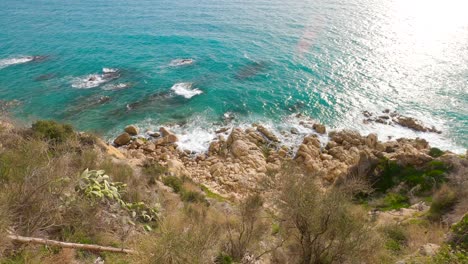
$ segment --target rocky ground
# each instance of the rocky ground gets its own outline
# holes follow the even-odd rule
[[[309,125],[318,133],[305,136],[295,152],[291,148],[284,145],[273,132],[261,125],[255,124],[247,128],[226,128],[218,130],[217,138],[211,142],[209,149],[206,153],[195,153],[177,148],[178,136],[162,126],[159,132],[151,132],[149,138],[138,137],[140,130],[134,126],[125,127],[125,132],[116,138],[113,143],[123,155],[133,164],[142,166],[146,161],[154,161],[168,167],[173,175],[190,177],[197,182],[208,186],[220,194],[239,198],[253,191],[261,189],[260,182],[277,173],[286,162],[296,161],[299,166],[307,172],[321,175],[323,186],[331,185],[350,174],[354,170],[362,174],[380,159],[394,160],[403,166],[408,165],[418,166],[433,159],[429,154],[431,148],[425,139],[399,139],[385,142],[379,141],[377,134],[361,135],[355,131],[346,130],[338,131],[332,131],[328,133],[329,141],[324,146],[317,135],[326,133],[326,127],[318,123]],[[116,155],[122,158],[111,146],[110,148]],[[445,152],[448,156],[456,154]]]

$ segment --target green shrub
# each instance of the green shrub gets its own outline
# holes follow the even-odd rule
[[[468,263],[468,253],[467,251],[455,246],[454,247],[448,246],[443,246],[433,258],[432,258],[430,263],[439,264],[463,264]]]
[[[167,186],[172,188],[175,193],[180,193],[183,188],[182,185],[183,185],[183,181],[179,178],[174,176],[167,176],[163,178],[163,183]]]
[[[384,201],[384,208],[380,208],[385,211],[386,210],[393,210],[410,207],[409,206],[409,197],[403,195],[398,193],[389,193],[385,196]]]
[[[42,139],[46,139],[51,140],[57,142],[63,142],[69,138],[75,135],[75,133],[72,126],[67,124],[60,124],[54,121],[50,120],[41,120],[32,124],[32,130],[36,136]]]
[[[406,246],[408,239],[405,233],[405,231],[401,226],[397,225],[390,225],[392,226],[388,226],[384,227],[382,231],[387,239],[385,246],[388,250],[395,252],[401,251],[404,246]]]
[[[437,192],[434,196],[429,212],[429,219],[435,221],[441,219],[442,215],[452,210],[457,201],[457,196],[455,192],[447,185],[443,185]]]
[[[427,163],[420,168],[416,168],[413,166],[400,166],[397,162],[386,159],[382,159],[379,163],[377,167],[378,172],[376,177],[376,181],[373,187],[379,192],[385,192],[403,182],[410,188],[420,185],[420,192],[425,192],[446,182],[446,172],[451,169],[446,164],[441,161],[437,161],[435,160]]]
[[[436,158],[441,156],[445,153],[443,151],[438,148],[433,147],[433,149],[432,147],[429,151],[429,155],[432,157]]]
[[[468,214],[464,214],[466,215],[457,223],[451,227],[451,232],[450,241],[449,243],[453,246],[457,246],[461,249],[465,251],[468,251]]]

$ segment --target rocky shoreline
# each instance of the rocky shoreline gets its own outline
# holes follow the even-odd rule
[[[173,176],[188,177],[201,184],[205,185],[220,194],[240,198],[250,193],[262,190],[259,184],[278,173],[285,164],[295,162],[305,173],[318,174],[322,180],[321,185],[326,186],[335,184],[341,179],[345,178],[354,170],[364,171],[383,159],[395,161],[401,165],[419,166],[434,159],[431,155],[431,148],[426,140],[418,138],[414,139],[407,139],[403,138],[384,142],[380,141],[377,134],[362,135],[352,130],[331,131],[327,134],[327,129],[323,124],[310,122],[301,125],[309,126],[316,132],[304,137],[301,144],[293,147],[284,145],[278,137],[263,125],[253,124],[248,128],[228,127],[217,130],[217,138],[211,142],[208,150],[204,153],[195,153],[177,147],[178,136],[162,126],[158,132],[147,132],[148,137],[139,136],[139,129],[133,125],[125,127],[125,132],[117,137],[113,143],[123,155],[118,156],[129,160],[133,165],[142,166],[148,162],[155,162],[166,167]],[[319,140],[319,134],[328,135],[329,140],[325,144]],[[443,155],[448,157],[457,155],[447,151]],[[408,118],[398,115],[393,115],[396,120]],[[296,132],[291,130],[291,135]]]

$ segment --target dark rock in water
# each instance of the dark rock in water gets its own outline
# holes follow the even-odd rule
[[[101,96],[98,101],[99,104],[101,104],[111,101],[111,98],[108,96]]]
[[[176,59],[172,61],[171,60],[170,66],[175,67],[179,66],[183,66],[192,65],[195,61],[192,59]]]
[[[419,120],[414,118],[401,115],[395,111],[391,112],[388,108],[381,112],[387,115],[381,115],[373,118],[373,114],[367,111],[364,111],[363,114],[368,119],[364,119],[362,123],[367,124],[374,122],[375,123],[379,123],[387,125],[399,125],[419,132],[423,132],[442,133],[441,131],[437,130],[434,126],[430,127],[426,126]]]
[[[46,60],[50,57],[47,55],[39,55],[35,56],[32,56],[31,61],[36,62],[41,62]]]
[[[215,131],[215,133],[220,134],[220,133],[224,133],[230,130],[230,128],[228,127],[223,127],[225,128],[221,128]]]
[[[44,74],[39,76],[34,79],[36,81],[43,81],[52,79],[56,77],[56,74],[51,73],[49,74]]]
[[[299,135],[299,130],[298,129],[293,127],[294,128],[291,128],[290,132],[293,134],[297,135],[298,133]]]
[[[241,68],[236,74],[236,78],[241,80],[246,79],[252,77],[265,70],[267,67],[268,66],[266,62],[262,61],[260,62],[253,62]]]

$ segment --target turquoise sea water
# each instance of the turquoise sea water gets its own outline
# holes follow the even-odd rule
[[[377,131],[383,140],[388,136],[425,137],[435,145],[461,152],[468,147],[468,17],[465,12],[468,6],[464,1],[340,0],[267,0],[132,0],[74,1],[52,0],[0,0],[0,99],[19,100],[23,103],[13,110],[14,116],[28,121],[50,118],[68,122],[83,130],[91,130],[111,137],[128,124],[135,123],[152,129],[162,124],[179,124],[173,129],[184,131],[186,147],[201,149],[213,134],[211,130],[222,124],[225,113],[235,117],[233,122],[239,124],[260,121],[279,129],[298,125],[298,120],[291,115],[302,113],[333,128],[355,128],[365,133]],[[417,133],[398,127],[362,124],[362,110],[379,112],[387,108],[415,117],[444,131],[442,135]],[[87,82],[91,74],[102,74],[102,68],[118,68],[120,77],[90,88],[94,82]],[[171,60],[194,59],[193,65],[172,67]],[[170,88],[179,83],[192,83],[192,87],[184,87],[177,93]],[[38,61],[26,62],[25,56],[48,56]],[[108,96],[110,101],[98,102],[102,96]],[[125,89],[115,89],[118,84],[130,86]],[[201,91],[189,98],[190,91]]]

